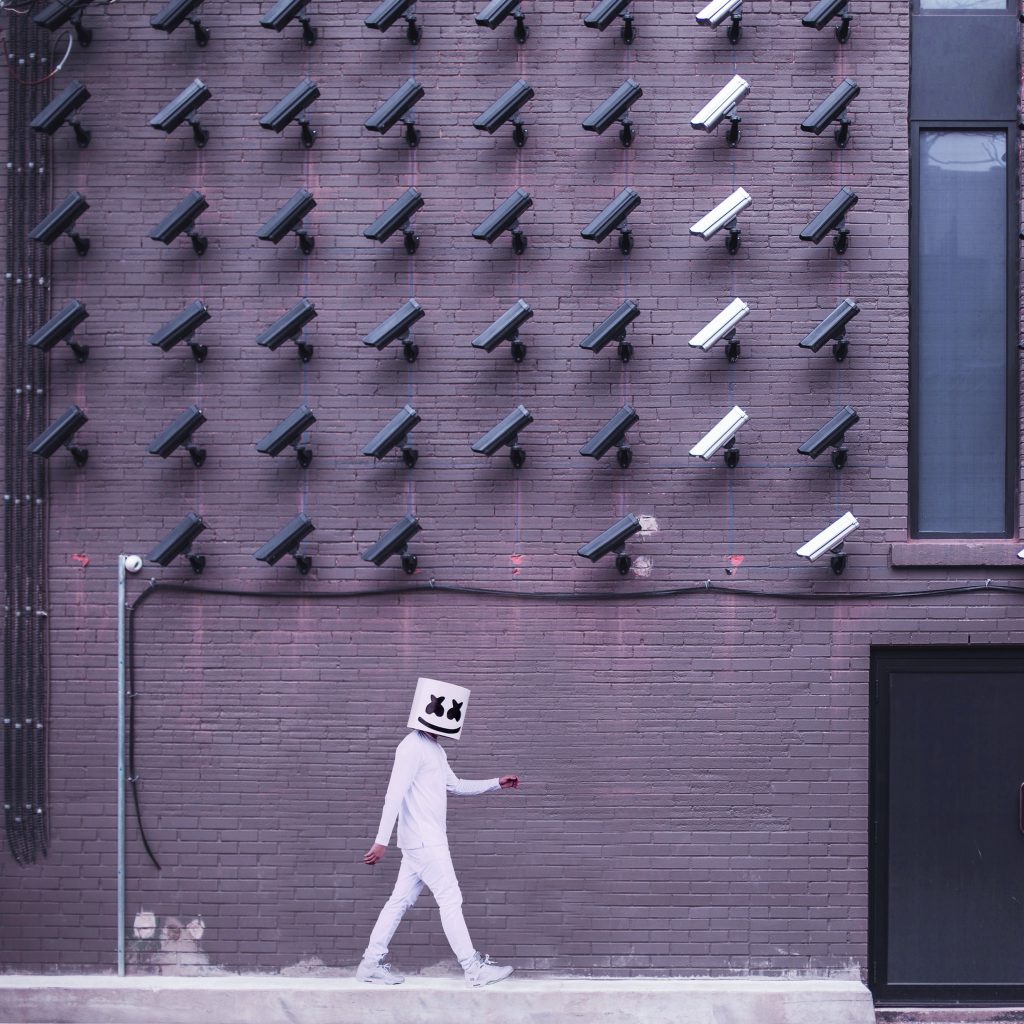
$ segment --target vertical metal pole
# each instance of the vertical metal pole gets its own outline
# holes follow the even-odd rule
[[[126,586],[125,555],[121,554],[118,560],[118,703],[117,736],[117,963],[118,976],[124,977],[125,972],[125,856],[126,760],[125,756],[126,716],[126,630],[125,626]]]

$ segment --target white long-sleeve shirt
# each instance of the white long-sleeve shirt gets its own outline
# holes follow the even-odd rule
[[[377,845],[388,845],[397,818],[398,824],[398,846],[403,849],[415,849],[426,846],[447,845],[446,821],[447,793],[458,795],[479,795],[500,789],[499,779],[465,780],[458,779],[449,767],[445,750],[440,742],[417,730],[412,730],[398,745],[376,840]]]

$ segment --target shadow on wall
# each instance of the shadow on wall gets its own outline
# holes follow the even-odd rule
[[[211,965],[208,956],[199,945],[206,928],[201,917],[192,918],[186,925],[176,917],[159,918],[153,913],[143,909],[136,916],[133,927],[133,939],[128,944],[126,961],[129,967],[135,967],[146,973],[181,975],[195,975],[228,974],[225,969]]]

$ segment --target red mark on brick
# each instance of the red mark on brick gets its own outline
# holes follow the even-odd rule
[[[72,561],[76,562],[84,568],[90,564],[90,558],[86,554],[76,553],[71,556]]]
[[[730,564],[735,568],[737,568],[743,564],[745,556],[739,555],[730,555],[729,560]]]

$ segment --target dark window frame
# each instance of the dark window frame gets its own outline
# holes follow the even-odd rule
[[[1020,435],[1018,326],[1019,304],[1019,245],[1020,217],[1018,205],[1018,129],[1015,123],[987,120],[982,121],[934,120],[910,121],[910,162],[911,166],[909,232],[910,337],[909,438],[908,467],[909,533],[914,540],[1018,538],[1017,518],[1019,481]],[[919,512],[915,454],[919,429],[920,407],[915,365],[920,344],[921,319],[917,305],[920,288],[920,257],[914,216],[920,191],[920,151],[921,133],[932,131],[1005,131],[1007,163],[1006,184],[1006,321],[1005,330],[1007,361],[1006,382],[1006,431],[1004,529],[997,533],[965,533],[923,532],[918,528]]]

